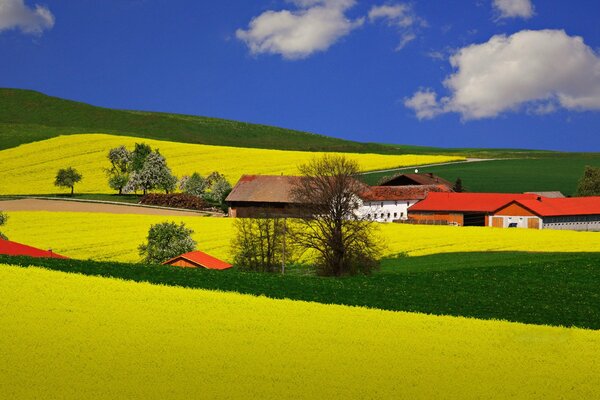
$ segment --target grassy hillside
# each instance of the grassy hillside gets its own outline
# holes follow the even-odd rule
[[[360,143],[287,129],[214,118],[164,113],[117,110],[93,106],[88,104],[48,96],[38,92],[26,90],[0,88],[0,149],[10,148],[25,143],[47,139],[60,135],[83,133],[106,133],[188,143],[257,148],[315,151],[334,151],[391,154],[401,154],[405,151],[387,145]]]
[[[568,156],[486,161],[419,168],[419,172],[431,172],[453,182],[460,177],[466,190],[476,192],[495,192],[518,193],[528,191],[549,191],[558,190],[567,195],[574,195],[577,185],[586,165],[600,166],[600,155],[589,154],[573,155]],[[398,173],[411,173],[415,169],[399,169],[391,172],[385,172],[363,175],[361,179],[370,184],[375,184],[385,176],[391,176]]]
[[[38,260],[0,256],[0,263],[43,266],[49,269],[167,285],[236,292],[280,298],[359,306],[399,311],[409,311],[490,319],[500,319],[527,323],[586,327],[600,330],[600,301],[596,292],[600,281],[600,253],[565,253],[475,252],[471,253],[452,253],[413,257],[392,258],[383,260],[382,270],[370,276],[347,277],[342,279],[322,278],[309,274],[304,269],[298,270],[290,269],[286,275],[241,272],[237,270],[213,271],[172,267],[56,259]]]

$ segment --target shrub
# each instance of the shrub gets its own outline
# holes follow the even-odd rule
[[[187,209],[194,210],[203,210],[210,207],[206,201],[200,197],[184,193],[178,193],[172,194],[146,194],[141,198],[140,203],[141,204]]]

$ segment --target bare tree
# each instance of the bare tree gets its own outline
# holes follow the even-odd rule
[[[339,276],[360,273],[368,273],[378,266],[378,261],[382,247],[376,233],[376,224],[361,217],[358,211],[361,203],[360,196],[366,189],[365,185],[354,178],[359,172],[358,164],[354,161],[338,155],[325,155],[299,167],[304,177],[298,181],[292,191],[293,200],[302,205],[304,217],[298,221],[299,226],[294,231],[294,241],[298,246],[314,255],[318,274],[329,276]]]
[[[271,272],[284,271],[286,261],[289,263],[293,258],[293,247],[287,242],[286,233],[286,221],[282,218],[272,218],[266,215],[262,218],[239,218],[235,220],[234,225],[236,231],[236,235],[232,241],[232,252],[234,259],[234,264],[242,269],[260,272]]]

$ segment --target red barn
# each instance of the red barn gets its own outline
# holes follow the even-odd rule
[[[55,253],[51,250],[43,250],[22,244],[14,242],[7,240],[0,239],[0,254],[12,256],[25,256],[39,258],[52,258],[67,259],[67,257]]]
[[[192,268],[201,268],[219,270],[227,269],[232,267],[232,265],[220,260],[200,251],[192,251],[173,258],[163,263],[163,265],[168,265]]]

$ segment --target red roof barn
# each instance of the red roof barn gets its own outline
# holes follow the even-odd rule
[[[207,269],[222,270],[227,269],[232,267],[232,265],[225,262],[200,251],[192,251],[173,258],[163,263],[163,265],[168,265],[193,268],[199,268],[199,267]]]
[[[14,256],[25,256],[39,258],[52,258],[67,259],[67,257],[60,255],[49,250],[43,250],[22,244],[14,242],[7,240],[0,239],[0,254]]]

